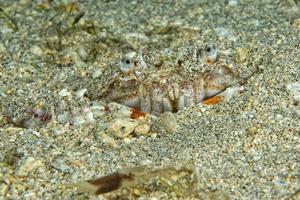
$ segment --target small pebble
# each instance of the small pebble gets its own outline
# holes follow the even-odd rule
[[[59,96],[64,97],[70,95],[70,94],[66,88],[62,89],[59,93]]]
[[[77,90],[75,93],[76,97],[80,99],[81,99],[85,96],[84,95],[87,91],[87,89],[85,88],[83,89]]]
[[[72,170],[72,168],[68,165],[66,164],[64,160],[57,160],[51,164],[52,167],[62,172],[66,173],[70,173]]]
[[[294,20],[292,24],[293,24],[294,27],[300,29],[300,18],[298,18]]]
[[[236,50],[235,57],[236,62],[238,63],[242,63],[246,61],[248,57],[248,50],[246,48],[242,48],[238,47]]]
[[[88,53],[84,47],[80,47],[78,50],[78,54],[83,60],[87,60],[89,54]]]
[[[94,124],[95,122],[94,116],[92,112],[88,112],[85,117],[87,125],[88,124]]]
[[[105,114],[105,110],[104,106],[99,105],[95,105],[90,108],[92,111],[94,115],[94,117],[103,117]]]
[[[1,41],[0,44],[0,53],[2,53],[6,52],[6,49],[3,43]]]
[[[0,196],[3,197],[7,194],[8,191],[10,186],[7,184],[4,183],[0,184]]]
[[[226,28],[222,27],[219,27],[215,28],[215,30],[220,39],[225,39],[230,41],[235,42],[238,40],[237,36],[235,36],[233,32],[230,30]]]
[[[32,157],[28,157],[24,162],[19,168],[16,173],[17,176],[22,177],[26,177],[30,175],[30,174],[35,172],[38,168],[42,167],[43,165],[42,161],[36,159]]]
[[[238,4],[238,0],[228,0],[228,5],[231,6],[236,6]]]
[[[169,133],[170,133],[176,130],[176,129],[178,125],[177,126],[177,121],[173,114],[170,112],[166,112],[162,114],[161,114],[160,118],[164,126],[166,131]]]
[[[100,136],[103,142],[109,145],[110,147],[115,148],[117,145],[115,140],[104,132],[102,132],[101,131]]]
[[[114,114],[115,117],[118,118],[130,118],[130,117],[132,113],[132,112],[127,106],[123,106],[123,104]]]
[[[70,121],[70,117],[68,112],[63,112],[65,113],[58,114],[57,117],[57,121],[62,124],[65,124]]]
[[[32,54],[33,53],[35,55],[43,55],[43,51],[42,50],[39,46],[35,45],[33,45],[30,50]]]
[[[208,199],[211,200],[230,200],[230,198],[224,191],[216,190],[218,191],[210,192],[208,195]]]
[[[124,138],[123,141],[125,144],[130,144],[132,141],[132,139],[128,138]]]
[[[230,87],[225,90],[222,94],[223,97],[225,101],[229,101],[232,98],[238,95],[239,93],[240,95],[240,92],[244,90],[244,87],[242,86],[237,85],[237,86]]]
[[[117,119],[113,120],[108,128],[108,132],[112,135],[118,138],[124,138],[131,134],[137,126],[138,124],[137,122],[131,119]]]
[[[151,127],[150,129],[150,125],[146,124],[140,124],[142,125],[138,125],[135,129],[135,131],[134,129],[135,134],[140,135],[145,135],[149,134]]]
[[[286,86],[288,87],[286,87],[289,92],[291,92],[291,94],[292,94],[295,101],[300,101],[300,82],[293,82],[295,83],[291,83]]]
[[[98,70],[100,69],[96,70],[95,70],[93,74],[92,75],[92,76],[94,79],[99,77],[103,74],[102,70]]]

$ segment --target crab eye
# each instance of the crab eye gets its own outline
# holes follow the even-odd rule
[[[127,57],[123,57],[121,60],[121,65],[127,65],[128,68],[131,63],[132,65],[131,61],[131,58]],[[124,66],[125,68],[127,67],[125,66]]]
[[[210,63],[214,63],[217,59],[217,50],[215,46],[216,45],[209,45],[207,46],[206,46],[204,50],[204,54],[206,62]]]
[[[120,70],[125,73],[127,73],[133,70],[134,66],[133,58],[134,58],[136,54],[135,52],[131,52],[127,54],[121,59],[120,64]]]
[[[206,47],[205,51],[208,53],[210,53],[212,49],[210,48],[212,47]]]

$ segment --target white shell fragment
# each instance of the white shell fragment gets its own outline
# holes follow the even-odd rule
[[[135,128],[138,126],[138,122],[132,119],[116,119],[112,121],[108,128],[108,133],[109,133],[114,136],[118,138],[124,138],[128,136],[132,133],[133,133]]]
[[[169,133],[170,133],[176,130],[176,129],[178,125],[177,126],[177,121],[173,114],[170,112],[166,112],[162,114],[161,113],[160,118],[164,126],[165,130]]]

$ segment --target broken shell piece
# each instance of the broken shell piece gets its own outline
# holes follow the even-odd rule
[[[108,132],[112,135],[118,138],[124,138],[131,134],[138,125],[138,124],[135,120],[129,119],[117,119],[113,121],[108,128]]]
[[[169,133],[170,133],[176,130],[176,129],[178,125],[177,126],[177,121],[173,114],[170,112],[166,112],[162,114],[161,113],[160,118],[164,126],[165,130]]]

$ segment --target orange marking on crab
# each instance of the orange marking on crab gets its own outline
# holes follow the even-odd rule
[[[142,112],[136,109],[132,108],[130,108],[131,114],[130,118],[131,117],[133,119],[138,119],[142,117],[145,117],[146,113],[144,112]]]
[[[207,105],[214,105],[222,101],[222,97],[218,95],[213,97],[212,97],[203,101],[202,104]]]

